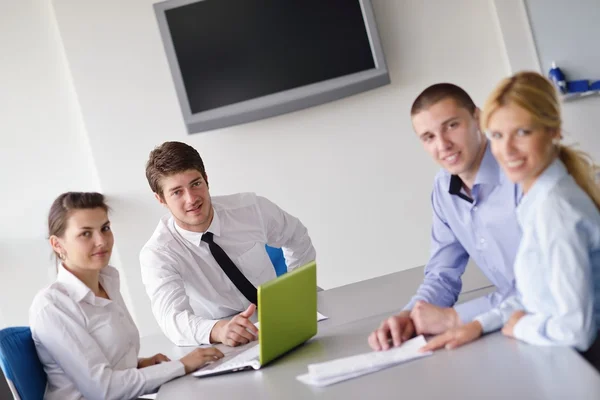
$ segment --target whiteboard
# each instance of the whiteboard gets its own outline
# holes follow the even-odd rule
[[[592,81],[600,80],[600,0],[524,0],[527,10],[535,44],[542,69],[546,75],[554,60],[563,71],[568,80],[588,79]]]

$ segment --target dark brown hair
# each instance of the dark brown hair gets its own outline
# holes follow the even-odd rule
[[[48,215],[48,235],[60,237],[64,235],[68,222],[73,210],[90,209],[101,208],[107,212],[110,210],[105,202],[102,194],[94,192],[67,192],[58,196],[53,202]],[[54,256],[59,257],[56,251]]]
[[[173,142],[165,142],[151,151],[146,166],[146,176],[151,190],[163,198],[163,190],[160,184],[161,179],[171,175],[189,170],[195,170],[199,171],[206,182],[208,183],[203,161],[198,152],[192,147],[184,143],[172,141]]]
[[[438,83],[430,86],[420,93],[414,101],[411,108],[411,117],[418,113],[447,98],[451,98],[461,107],[465,108],[473,115],[477,107],[467,92],[459,86],[449,83]]]

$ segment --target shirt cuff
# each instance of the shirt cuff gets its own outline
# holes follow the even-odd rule
[[[489,311],[492,308],[489,299],[485,296],[484,296],[459,304],[455,305],[454,308],[458,315],[462,323],[467,323],[473,321],[474,318]]]
[[[220,320],[204,320],[198,327],[195,336],[195,338],[198,344],[211,344],[210,339],[210,334],[214,326]]]
[[[524,341],[526,341],[527,335],[528,337],[527,332],[530,328],[530,324],[527,324],[527,318],[530,316],[526,315],[525,315],[517,322],[513,328],[513,334],[515,338]]]
[[[476,317],[474,320],[479,322],[482,327],[483,333],[487,333],[491,332],[496,331],[502,328],[503,324],[503,318],[501,313],[496,309],[487,312]]]
[[[143,376],[145,381],[144,388],[144,393],[149,393],[154,391],[164,383],[181,376],[185,375],[185,367],[181,361],[171,361],[169,362],[164,362],[147,367],[139,369]]]
[[[528,314],[520,318],[513,328],[513,334],[515,338],[530,344],[537,345],[571,345],[571,343],[560,343],[550,338],[543,332],[547,319],[548,318],[540,314]]]
[[[426,298],[421,296],[422,295],[416,295],[414,296],[413,296],[408,304],[404,307],[402,311],[411,311],[414,307],[417,301],[423,301],[431,304],[435,304]]]
[[[411,311],[415,304],[417,300],[415,299],[411,299],[411,301],[401,310],[404,311]]]

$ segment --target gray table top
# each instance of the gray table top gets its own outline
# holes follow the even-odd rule
[[[399,312],[410,300],[423,280],[425,267],[421,266],[331,289],[318,292],[318,308],[321,313],[332,318],[321,323],[320,327],[328,328],[380,314],[390,314]],[[459,302],[470,300],[476,297],[482,296],[494,290],[493,286],[482,286],[481,279],[471,279],[463,279],[463,290],[459,298]]]
[[[233,398],[302,399],[315,397],[336,399],[344,397],[357,398],[408,398],[431,399],[435,398],[538,399],[600,399],[600,375],[572,349],[531,346],[496,334],[489,335],[474,343],[453,351],[438,351],[432,356],[324,388],[311,387],[297,381],[296,376],[307,372],[307,365],[369,351],[367,336],[388,315],[399,310],[408,300],[422,279],[422,268],[416,268],[318,293],[319,311],[331,318],[319,323],[319,334],[307,343],[258,371],[247,371],[200,379],[188,376],[171,381],[162,386],[158,393],[158,399],[215,398]],[[162,352],[172,357],[186,354],[191,348],[176,348],[162,334],[142,339],[142,355]],[[466,298],[488,292],[490,287],[468,293]]]
[[[371,374],[323,388],[309,386],[297,381],[296,376],[307,372],[307,365],[369,351],[366,337],[387,313],[320,331],[318,335],[307,343],[258,371],[248,371],[201,379],[187,376],[163,385],[159,392],[159,399],[180,399],[193,398],[199,394],[208,398],[226,397],[231,398],[303,399],[316,397],[336,399],[343,398],[384,398],[455,399],[459,398],[488,399],[598,399],[600,395],[600,375],[575,352],[567,348],[555,348],[531,346],[505,337],[498,333],[487,336],[476,342],[453,351],[437,351],[433,356],[400,365]]]

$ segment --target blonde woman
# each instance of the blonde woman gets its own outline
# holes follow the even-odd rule
[[[208,362],[221,358],[223,354],[215,348],[196,349],[176,362],[161,354],[148,358],[137,358],[140,347],[139,333],[120,293],[119,271],[108,265],[112,251],[114,240],[107,213],[108,209],[101,194],[69,192],[61,195],[53,202],[48,219],[49,239],[53,250],[60,262],[56,281],[36,296],[30,309],[30,324],[33,338],[38,354],[48,378],[44,399],[76,400],[83,399],[129,399],[154,391],[162,384],[176,377],[192,372]]]
[[[508,177],[522,187],[523,196],[517,208],[517,216],[523,235],[515,261],[515,277],[518,294],[504,301],[499,307],[479,316],[472,322],[435,337],[422,350],[454,348],[474,340],[483,334],[501,329],[504,334],[535,345],[571,346],[581,352],[596,368],[600,368],[600,340],[597,335],[600,321],[600,191],[594,180],[596,168],[588,156],[562,144],[560,106],[554,87],[545,77],[533,72],[522,72],[502,81],[487,99],[480,122],[491,141],[492,151]]]

